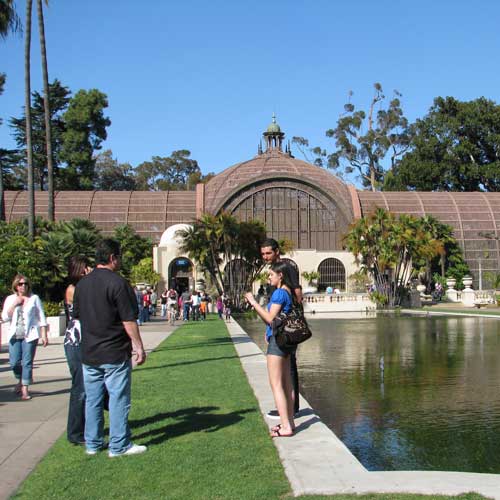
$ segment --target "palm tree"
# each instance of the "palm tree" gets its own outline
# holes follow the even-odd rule
[[[237,308],[240,302],[242,292],[249,290],[258,273],[262,268],[262,261],[260,255],[259,244],[265,237],[265,226],[259,221],[238,222],[235,217],[223,212],[218,215],[204,214],[186,229],[176,232],[182,239],[180,250],[194,260],[201,269],[209,274],[220,295],[225,288],[230,292]]]
[[[32,9],[32,0],[26,0],[26,22],[25,45],[25,107],[26,129],[27,168],[28,172],[28,200],[29,210],[28,219],[29,235],[30,239],[34,239],[35,229],[35,210],[34,187],[33,155],[32,142],[31,107],[31,90],[30,67],[31,31]]]
[[[0,38],[5,39],[10,32],[20,32],[22,28],[21,21],[15,10],[13,0],[0,0]]]
[[[44,91],[44,111],[45,121],[46,143],[47,165],[48,189],[48,217],[50,221],[55,221],[54,196],[54,180],[53,165],[52,140],[50,114],[49,87],[47,62],[46,45],[44,26],[43,9],[42,0],[37,0],[38,25],[39,29],[42,67],[42,71]],[[45,0],[45,4],[48,5],[48,0]]]
[[[0,0],[0,38],[5,39],[10,32],[20,32],[22,27],[21,25],[21,21],[15,10],[13,0]],[[4,195],[3,172],[2,166],[0,162],[0,220],[4,220]],[[5,82],[5,74],[0,74],[0,96],[3,91],[3,86]]]

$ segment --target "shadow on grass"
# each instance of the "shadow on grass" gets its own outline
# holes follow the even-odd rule
[[[257,411],[251,408],[236,411],[224,414],[219,414],[211,413],[219,409],[219,407],[211,406],[205,407],[192,407],[170,412],[161,413],[142,419],[130,421],[130,427],[138,429],[153,424],[157,424],[170,419],[177,420],[173,423],[168,423],[159,427],[140,433],[134,432],[134,439],[141,439],[141,444],[152,445],[160,444],[167,440],[195,432],[215,432],[223,428],[237,423],[243,420],[245,414]]]
[[[238,358],[238,356],[235,355],[231,356],[225,356],[214,358],[199,359],[190,361],[186,361],[175,363],[168,364],[164,364],[157,366],[146,366],[140,369],[141,371],[148,370],[152,370],[182,366],[184,366],[202,363],[209,362],[225,360]]]
[[[217,337],[206,341],[202,343],[196,343],[195,339],[193,339],[193,343],[189,344],[172,345],[168,344],[154,350],[157,352],[164,351],[173,351],[177,350],[194,348],[203,347],[211,347],[219,345],[228,345],[232,344],[232,341],[226,337]],[[186,334],[187,337],[189,334]]]

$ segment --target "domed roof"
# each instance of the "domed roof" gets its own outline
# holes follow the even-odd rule
[[[333,202],[339,209],[347,220],[351,221],[354,216],[352,197],[357,196],[354,188],[350,189],[344,182],[322,168],[292,157],[288,154],[277,149],[273,149],[257,156],[250,160],[229,167],[210,180],[205,186],[205,210],[212,213],[216,213],[225,207],[233,197],[251,185],[265,181],[280,181],[293,182],[300,190],[300,184],[307,185],[313,189],[319,191]]]
[[[274,113],[273,114],[272,118],[272,122],[267,128],[266,133],[272,133],[270,134],[277,133],[281,133],[281,129],[279,125],[276,121],[276,117]]]

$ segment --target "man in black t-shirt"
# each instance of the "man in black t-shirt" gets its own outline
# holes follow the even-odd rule
[[[261,257],[267,265],[270,265],[280,261],[280,250],[277,241],[271,238],[268,238],[260,244]],[[293,388],[294,410],[295,415],[299,412],[299,381],[296,357],[296,352],[291,354],[290,362],[290,366]],[[299,282],[299,277],[295,268],[287,264],[292,280],[293,291],[298,302],[302,303],[302,289]],[[267,413],[268,418],[279,418],[279,414],[277,410],[272,410]],[[270,297],[276,288],[270,286],[267,292],[268,297]]]
[[[130,431],[128,421],[130,402],[131,372],[132,368],[131,357],[133,348],[137,365],[144,363],[146,357],[137,323],[138,311],[136,295],[126,280],[116,273],[121,267],[120,245],[115,241],[107,239],[98,243],[96,250],[96,268],[77,283],[74,298],[74,316],[80,319],[82,332],[81,350],[86,396],[86,418],[85,431],[86,453],[93,456],[104,447],[103,430],[104,423],[103,414],[104,393],[106,388],[109,394],[109,416],[110,424],[109,457],[138,454],[146,451],[146,446],[135,445],[130,440]]]

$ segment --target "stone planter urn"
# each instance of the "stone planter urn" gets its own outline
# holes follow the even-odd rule
[[[456,279],[454,278],[447,278],[446,283],[447,287],[450,289],[454,289],[456,285]]]
[[[64,335],[65,330],[66,326],[66,319],[65,315],[61,315],[57,316],[47,316],[48,330],[48,338],[55,338]]]
[[[462,280],[463,286],[464,284],[465,289],[470,289],[473,283],[473,278],[470,276],[464,276]]]
[[[426,286],[423,284],[419,284],[416,286],[416,290],[421,294],[419,295],[424,295],[426,290]]]

